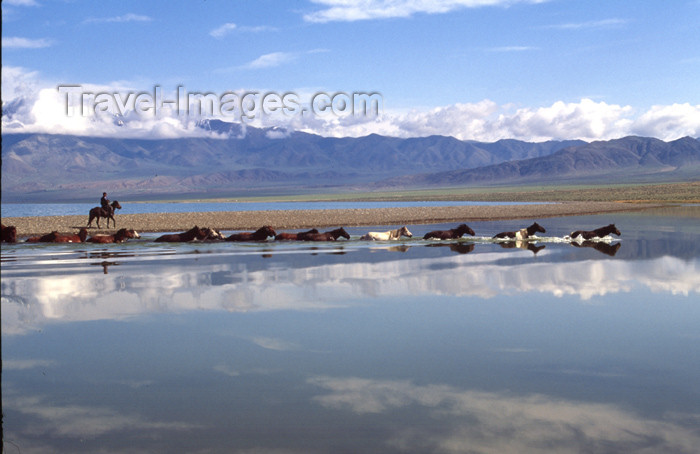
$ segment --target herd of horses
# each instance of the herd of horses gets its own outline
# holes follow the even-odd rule
[[[340,238],[350,239],[350,235],[342,227],[324,232],[313,229],[302,232],[284,232],[278,233],[270,226],[264,226],[253,232],[241,232],[225,236],[216,229],[195,227],[182,233],[165,234],[156,238],[155,242],[223,241],[238,242],[259,242],[266,241],[271,237],[278,241],[334,241]],[[87,228],[82,227],[77,234],[68,234],[55,231],[45,235],[30,237],[25,242],[76,243],[89,242],[102,244],[122,242],[131,239],[141,237],[134,229],[121,229],[112,234],[97,234],[88,238]],[[491,238],[500,242],[520,242],[534,239],[536,234],[547,231],[536,222],[529,226],[515,231],[499,232]],[[452,229],[430,231],[423,236],[424,240],[443,240],[458,239],[466,235],[475,236],[475,231],[464,223]],[[599,238],[604,238],[613,234],[621,236],[621,233],[613,223],[591,231],[578,230],[571,233],[568,238],[575,241],[589,241]],[[361,240],[374,241],[390,241],[413,236],[407,227],[382,232],[370,232],[360,237]],[[2,242],[13,243],[17,241],[17,232],[15,226],[2,226]],[[93,220],[91,211],[90,223]]]
[[[320,233],[316,228],[301,232],[284,232],[278,233],[270,226],[264,226],[253,232],[240,232],[226,236],[212,228],[201,228],[196,226],[188,231],[163,235],[155,239],[156,242],[224,241],[239,242],[260,242],[272,237],[277,241],[334,241],[340,238],[351,239],[343,227]],[[123,228],[112,234],[96,234],[88,238],[87,228],[83,226],[77,234],[60,233],[56,231],[43,235],[30,237],[24,241],[32,243],[78,243],[89,242],[102,244],[123,242],[129,239],[137,239],[141,236],[132,229]],[[538,233],[543,233],[547,231],[535,221],[532,225],[518,230],[498,233],[491,238],[500,242],[521,242],[530,240]],[[465,235],[475,236],[475,231],[464,223],[452,229],[430,231],[424,235],[423,239],[447,240],[461,238]],[[620,236],[620,232],[614,224],[609,225],[590,231],[579,230],[572,232],[569,236],[572,241],[589,241],[614,234]],[[106,218],[107,228],[111,219],[113,228],[117,228],[114,216],[115,210],[123,208],[116,200],[107,207],[94,207],[89,212],[89,219],[86,227],[91,227],[94,219],[100,229],[99,218]],[[402,237],[410,238],[414,236],[406,226],[397,229],[381,232],[370,232],[360,237],[360,240],[375,241],[387,241],[398,240]],[[13,243],[17,242],[17,227],[2,225],[2,242]]]

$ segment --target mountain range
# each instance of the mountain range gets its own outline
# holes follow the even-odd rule
[[[688,137],[668,142],[652,138],[632,137],[589,143],[577,140],[532,143],[509,139],[490,143],[460,140],[443,136],[401,138],[373,135],[356,138],[335,138],[273,128],[262,129],[214,120],[206,120],[197,125],[221,138],[188,138],[147,140],[40,134],[2,134],[2,198],[8,202],[92,200],[103,191],[120,198],[145,199],[182,196],[213,197],[318,192],[460,186],[570,182],[648,182],[696,180],[700,172],[700,140]]]

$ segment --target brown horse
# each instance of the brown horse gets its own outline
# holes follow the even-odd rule
[[[96,207],[92,208],[89,212],[89,219],[87,227],[91,227],[92,219],[96,219],[97,224],[97,228],[100,228],[99,221],[101,217],[106,218],[107,220],[107,228],[109,228],[109,220],[111,219],[113,223],[113,227],[116,227],[116,223],[113,214],[114,216],[115,209],[120,209],[122,208],[118,201],[115,200],[110,206],[112,208],[109,211],[101,207]]]
[[[126,229],[124,228],[119,230],[115,234],[107,235],[94,235],[87,240],[87,242],[106,244],[109,243],[119,243],[124,241],[130,238],[135,238],[137,239],[141,237],[135,230],[131,229]]]
[[[438,230],[429,232],[424,235],[423,239],[440,239],[438,240],[456,239],[461,238],[463,235],[468,234],[474,237],[475,232],[469,227],[465,224],[460,224],[457,228],[446,230]]]
[[[0,224],[1,230],[1,242],[14,243],[17,241],[17,235],[15,226],[7,226]]]
[[[266,241],[268,237],[272,237],[276,236],[276,233],[271,226],[264,226],[253,232],[246,232],[236,233],[231,235],[224,240],[228,241]]]
[[[178,233],[172,234],[166,234],[159,237],[154,240],[156,242],[187,242],[195,240],[201,240],[205,238],[206,234],[198,226],[194,226],[193,228],[185,232]]]
[[[37,236],[28,238],[25,242],[39,242],[62,243],[81,243],[86,241],[87,236],[87,232],[86,228],[81,228],[78,234],[71,234],[59,233],[58,231],[54,231],[48,234],[41,236]]]
[[[507,232],[502,232],[497,234],[492,237],[494,239],[510,239],[523,240],[527,239],[531,236],[538,232],[545,233],[546,231],[544,228],[535,222],[527,228],[523,228],[516,232],[511,231]]]
[[[293,233],[281,232],[275,236],[275,240],[299,240],[302,235],[318,233],[320,232],[315,228],[304,232]]]
[[[596,229],[589,231],[578,230],[571,233],[570,236],[571,239],[575,239],[580,236],[584,240],[590,240],[596,238],[603,238],[609,235],[613,234],[621,236],[621,232],[618,230],[614,224],[609,224],[609,225]]]
[[[334,241],[341,237],[350,240],[350,235],[342,227],[334,230],[321,233],[307,233],[299,235],[299,239],[303,241]]]

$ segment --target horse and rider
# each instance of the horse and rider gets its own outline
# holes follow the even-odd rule
[[[100,207],[95,207],[90,210],[89,217],[88,227],[92,227],[91,226],[93,219],[97,219],[97,227],[100,228],[99,223],[100,217],[107,218],[107,227],[109,227],[109,220],[111,219],[115,227],[116,223],[114,217],[114,213],[115,209],[121,209],[121,206],[118,201],[111,202],[107,197],[107,193],[104,191],[102,197],[100,201]]]

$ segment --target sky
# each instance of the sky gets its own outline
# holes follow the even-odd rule
[[[299,130],[326,136],[363,136],[374,133],[400,137],[423,137],[435,134],[488,142],[509,138],[532,141],[573,139],[604,140],[636,135],[672,140],[685,136],[700,137],[700,0],[639,1],[591,0],[236,0],[144,1],[36,0],[2,0],[2,133],[24,132],[150,138],[208,135],[195,125],[202,119],[215,118],[260,127],[278,127],[275,137],[284,137],[284,131]],[[192,94],[208,94],[211,104],[204,104]]]

